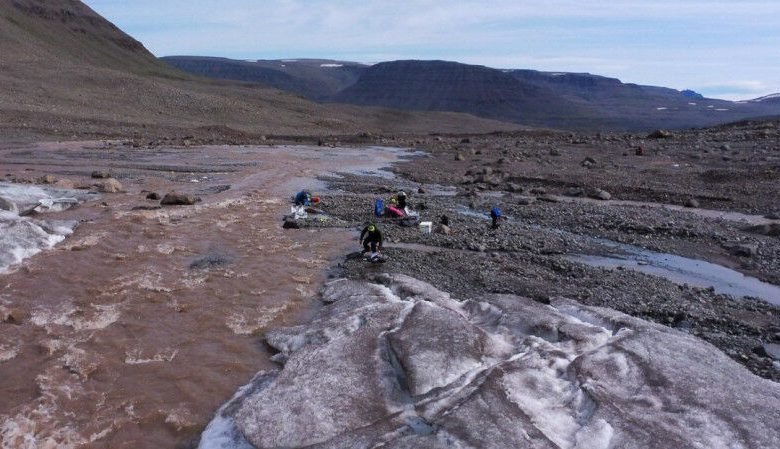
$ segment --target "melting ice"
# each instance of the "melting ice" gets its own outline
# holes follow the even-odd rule
[[[83,197],[82,193],[60,189],[54,189],[37,186],[0,183],[0,273],[7,272],[11,267],[40,252],[53,247],[71,234],[77,225],[77,221],[49,220],[38,220],[25,216],[32,212],[56,212],[64,210],[80,202]]]

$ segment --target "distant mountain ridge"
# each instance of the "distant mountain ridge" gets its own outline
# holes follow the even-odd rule
[[[260,83],[283,90],[293,92],[315,100],[325,100],[347,87],[354,84],[368,66],[356,63],[331,60],[307,59],[285,60],[235,60],[223,58],[188,56],[173,56],[160,58],[165,62],[181,70],[200,76],[223,79]]]
[[[624,83],[618,79],[585,73],[545,72],[530,70],[505,70],[446,61],[425,61],[413,60],[385,62],[369,66],[338,61],[314,60],[292,60],[241,62],[222,59],[191,57],[171,57],[162,59],[183,70],[202,76],[213,76],[260,83],[290,91],[317,101],[421,111],[449,111],[469,113],[481,117],[532,126],[583,130],[594,129],[639,131],[654,128],[685,128],[710,126],[748,118],[780,114],[780,100],[773,98],[743,102],[709,99],[694,91]],[[332,70],[334,66],[341,66],[346,73]]]

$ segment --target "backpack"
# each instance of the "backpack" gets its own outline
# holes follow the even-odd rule
[[[381,217],[383,213],[384,209],[383,205],[383,201],[381,198],[377,198],[375,202],[375,206],[374,213],[376,217]]]
[[[498,218],[500,218],[501,217],[501,213],[499,208],[498,207],[494,207],[491,211],[491,216]]]

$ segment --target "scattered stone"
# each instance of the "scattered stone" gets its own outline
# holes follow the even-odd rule
[[[579,197],[584,196],[584,191],[582,188],[578,187],[571,187],[565,190],[564,194],[565,196],[574,197]]]
[[[90,176],[94,179],[108,179],[112,177],[111,173],[107,171],[93,171]]]
[[[161,199],[161,197],[158,193],[154,192],[151,192],[146,195],[146,199],[151,200],[155,200],[157,201]]]
[[[471,141],[470,138],[465,138],[461,139],[460,143],[464,144],[468,144],[472,142]]]
[[[666,130],[664,130],[658,129],[649,134],[647,137],[651,139],[664,139],[672,137],[672,133]]]
[[[509,192],[514,193],[523,193],[525,189],[521,186],[517,184],[513,183],[509,183],[507,186],[506,190]]]
[[[687,198],[684,204],[684,207],[689,208],[699,208],[700,204],[698,200],[694,198]]]
[[[43,176],[42,176],[37,179],[37,183],[42,184],[53,184],[57,182],[57,179],[52,175],[48,174]]]
[[[586,157],[581,163],[582,166],[587,168],[593,166],[597,164],[596,160],[591,157]]]
[[[461,161],[465,160],[465,158],[461,153],[457,153],[455,157],[456,162],[457,161]]]
[[[0,308],[0,321],[7,324],[20,325],[25,321],[28,316],[28,314],[21,309],[17,308],[9,308],[11,309]]]
[[[537,200],[545,202],[553,203],[557,203],[560,202],[560,199],[553,195],[548,194],[537,197]]]
[[[772,223],[770,224],[766,224],[753,226],[743,229],[746,231],[752,233],[768,236],[780,236],[780,223]]]
[[[178,205],[193,205],[201,201],[201,198],[197,196],[186,194],[181,194],[170,192],[163,197],[160,204],[165,206]]]
[[[751,257],[755,256],[758,252],[758,246],[754,244],[734,244],[727,247],[732,255],[742,257]]]
[[[301,228],[300,224],[297,220],[288,217],[284,219],[282,228],[287,229],[299,229]]]
[[[610,193],[602,189],[595,189],[590,192],[588,196],[591,198],[606,201],[606,200],[610,200],[612,197]]]
[[[516,204],[524,206],[531,205],[535,203],[536,202],[536,198],[532,197],[528,197],[522,196],[516,198]]]
[[[556,148],[552,148],[549,153],[551,157],[552,156],[559,156],[561,155],[561,151],[560,150]]]
[[[75,188],[75,183],[72,181],[68,179],[58,179],[54,184],[54,186],[62,189],[66,189],[70,190]]]
[[[542,195],[547,194],[547,190],[545,188],[541,187],[535,187],[531,189],[530,193],[536,195]]]
[[[105,193],[118,193],[123,191],[123,186],[120,182],[113,178],[110,178],[96,184],[95,185],[99,191]]]
[[[0,197],[0,210],[16,213],[18,212],[18,208],[17,208],[16,204],[9,200],[2,197]]]
[[[728,144],[722,144],[724,145],[720,146],[720,150],[725,151],[731,151],[732,147]]]
[[[637,146],[635,150],[635,155],[638,156],[644,156],[645,152],[644,147],[642,146]]]

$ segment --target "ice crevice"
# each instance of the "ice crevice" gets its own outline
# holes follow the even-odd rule
[[[780,447],[780,429],[772,425],[780,411],[780,385],[757,377],[707,343],[687,334],[603,308],[585,306],[564,298],[556,298],[548,305],[514,295],[490,295],[461,301],[421,281],[406,276],[382,274],[370,281],[340,280],[327,284],[321,296],[326,305],[312,323],[270,331],[265,337],[284,366],[277,374],[238,395],[220,411],[201,441],[201,448],[445,448],[500,448],[589,449],[666,447],[723,449]],[[213,428],[219,428],[231,438],[214,438]]]

